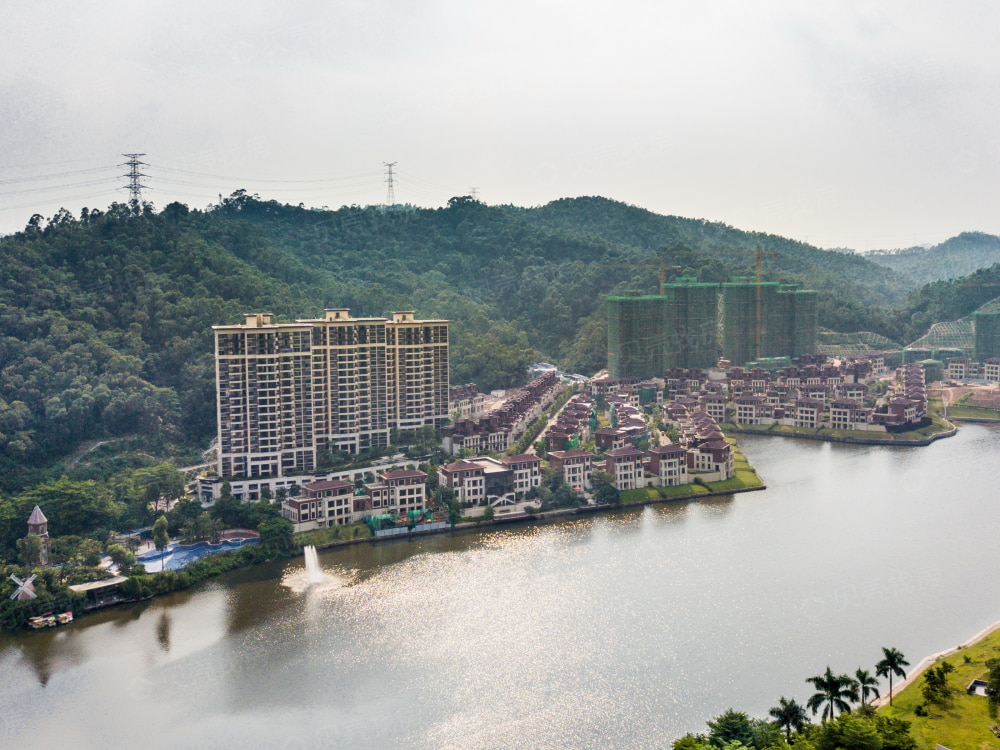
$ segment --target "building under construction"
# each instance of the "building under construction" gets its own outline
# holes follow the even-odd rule
[[[675,283],[662,285],[660,296],[631,293],[606,298],[608,321],[608,371],[611,378],[637,377],[641,378],[662,377],[668,367],[705,368],[716,366],[720,354],[737,366],[761,357],[797,357],[817,351],[817,293],[812,291],[802,291],[791,285],[745,282],[718,284],[698,283],[691,279],[678,279]]]
[[[991,311],[989,312],[977,312],[973,314],[974,340],[974,359],[981,363],[988,359],[1000,357],[1000,311]]]
[[[663,285],[661,295],[645,295],[637,292],[606,298],[608,321],[608,369],[610,378],[642,377],[661,377],[669,367],[704,368],[715,366],[719,355],[718,330],[718,285],[679,279],[676,283]]]
[[[794,286],[770,282],[757,283],[748,281],[722,284],[722,356],[738,366],[761,357],[796,357],[817,352],[817,292],[803,291]]]

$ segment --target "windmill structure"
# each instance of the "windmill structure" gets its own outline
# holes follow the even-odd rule
[[[38,597],[34,589],[33,582],[36,577],[35,573],[23,581],[17,576],[12,574],[8,577],[17,585],[17,589],[10,595],[10,600],[26,601]]]

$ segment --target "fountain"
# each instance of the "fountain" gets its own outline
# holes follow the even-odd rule
[[[317,551],[314,545],[308,545],[303,548],[305,561],[306,575],[306,584],[311,585],[322,583],[326,578],[319,564]]]

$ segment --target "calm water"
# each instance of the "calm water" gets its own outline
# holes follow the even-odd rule
[[[921,449],[866,448],[743,436],[740,443],[769,486],[767,491],[549,525],[351,548],[320,554],[329,582],[307,589],[301,561],[235,574],[199,590],[81,619],[67,628],[0,641],[0,748],[37,747],[59,742],[83,749],[135,743],[147,748],[478,747],[661,747],[732,705],[762,717],[781,695],[805,700],[809,693],[803,679],[830,666],[841,672],[874,665],[882,646],[897,646],[914,664],[926,654],[958,644],[1000,616],[995,570],[1000,562],[998,495],[1000,429],[965,425],[958,436]]]

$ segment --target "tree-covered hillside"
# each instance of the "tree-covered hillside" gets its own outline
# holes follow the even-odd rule
[[[980,269],[987,268],[1000,261],[1000,237],[980,232],[965,232],[931,248],[917,247],[895,250],[872,251],[864,256],[878,264],[894,270],[922,284],[964,277]]]
[[[717,224],[665,217],[602,199],[565,200],[536,209],[485,205],[470,198],[454,198],[446,208],[383,210],[377,207],[316,210],[262,201],[241,192],[202,212],[174,203],[157,213],[149,206],[114,204],[108,211],[84,210],[78,218],[64,211],[47,221],[37,215],[21,233],[0,239],[0,489],[22,488],[59,471],[83,442],[138,435],[138,449],[156,457],[189,454],[205,447],[215,432],[212,325],[239,322],[244,312],[270,311],[283,320],[317,316],[324,307],[349,307],[357,315],[380,315],[403,309],[452,320],[452,382],[474,381],[486,390],[519,384],[531,359],[544,356],[572,370],[591,372],[605,365],[606,337],[602,296],[627,289],[655,290],[660,261],[702,281],[722,281],[752,272],[754,244],[779,254],[765,263],[766,279],[798,282],[821,291],[820,325],[837,330],[867,330],[905,341],[912,315],[886,308],[906,290],[896,274],[855,256],[821,251],[789,240],[750,234]]]

